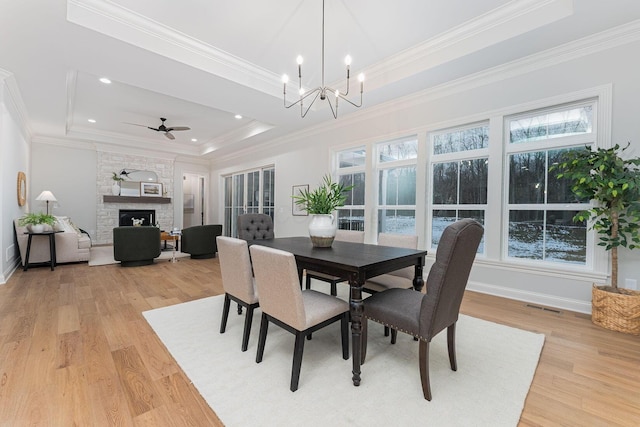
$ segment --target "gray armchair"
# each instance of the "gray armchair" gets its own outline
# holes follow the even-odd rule
[[[272,217],[266,214],[259,214],[251,213],[247,214],[239,215],[237,221],[237,230],[238,238],[243,239],[249,242],[254,240],[271,239],[275,237]]]
[[[191,259],[203,259],[214,258],[218,252],[216,240],[216,237],[222,235],[222,225],[218,224],[213,224],[211,225],[202,225],[189,227],[182,230],[181,245],[181,252],[187,253],[191,254]]]
[[[161,252],[160,233],[160,229],[152,226],[121,226],[113,229],[113,237],[114,259],[121,262],[121,266],[125,267],[146,265],[154,263],[154,258],[159,257]]]

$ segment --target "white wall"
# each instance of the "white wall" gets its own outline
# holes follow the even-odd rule
[[[31,192],[29,196],[31,211],[37,212],[46,210],[45,202],[36,201],[35,198],[44,190],[50,190],[58,201],[49,203],[49,213],[58,216],[69,216],[76,225],[89,233],[95,240],[96,232],[96,152],[90,145],[85,149],[72,148],[59,145],[52,145],[35,142],[32,145],[32,177]]]
[[[625,143],[630,140],[633,146],[629,156],[640,156],[640,89],[637,71],[640,67],[639,51],[640,43],[636,42],[573,59],[556,57],[556,62],[543,68],[536,60],[519,67],[506,67],[459,81],[396,101],[389,105],[370,108],[322,125],[314,129],[273,142],[273,146],[248,154],[243,157],[217,158],[211,174],[221,184],[221,175],[272,162],[276,167],[276,194],[277,210],[275,230],[277,236],[305,235],[308,218],[291,216],[290,200],[291,184],[317,184],[323,175],[331,170],[329,154],[334,148],[386,140],[390,138],[435,129],[442,125],[465,124],[465,120],[488,119],[491,112],[550,98],[612,84],[613,92],[611,138],[613,142]],[[590,284],[597,275],[542,271],[511,267],[497,259],[490,259],[475,264],[469,288],[481,291],[582,312],[590,312]],[[623,251],[620,268],[621,278],[637,278],[640,282],[639,251]],[[330,114],[321,110],[309,114]],[[258,160],[262,151],[264,160]]]
[[[20,171],[25,172],[27,179],[27,197],[31,194],[30,186],[29,161],[29,144],[26,130],[20,121],[15,104],[16,100],[11,97],[7,84],[0,73],[0,186],[2,193],[0,200],[0,284],[4,284],[9,276],[16,266],[19,260],[19,253],[15,242],[13,220],[20,217],[28,211],[28,204],[22,207],[17,206],[17,175]]]

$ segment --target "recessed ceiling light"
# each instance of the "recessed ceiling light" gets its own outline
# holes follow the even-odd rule
[[[191,140],[192,142],[196,142],[199,141],[195,138],[192,138]]]
[[[105,84],[110,84],[111,82],[111,80],[105,77],[101,78],[100,77],[99,81]]]
[[[94,119],[88,119],[88,122],[92,123],[96,123],[96,120]]]
[[[242,115],[238,114],[236,114],[235,117],[237,119],[242,119],[243,117]]]

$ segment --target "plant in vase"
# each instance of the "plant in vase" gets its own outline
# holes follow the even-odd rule
[[[330,247],[335,236],[335,232],[336,228],[333,213],[338,207],[344,206],[347,199],[347,194],[354,186],[346,186],[341,183],[334,182],[330,175],[325,175],[321,185],[313,191],[306,190],[301,190],[298,195],[292,196],[297,205],[308,212],[312,217],[309,227],[310,236],[313,246],[318,247]]]
[[[45,226],[53,227],[56,222],[56,218],[52,215],[41,213],[29,213],[19,219],[19,226],[26,226],[31,232],[38,233],[45,231]]]
[[[115,195],[119,195],[120,193],[120,187],[119,183],[125,179],[122,176],[117,174],[116,172],[112,172],[112,181],[113,179],[114,183],[112,186],[112,194]]]
[[[640,293],[618,287],[618,247],[622,246],[631,249],[640,247],[640,158],[625,159],[620,156],[629,146],[622,148],[617,144],[613,147],[608,149],[599,148],[592,151],[590,147],[568,151],[562,162],[554,166],[549,170],[557,170],[556,177],[560,179],[568,179],[572,184],[571,190],[578,198],[591,200],[595,203],[591,208],[579,213],[574,217],[574,221],[588,221],[591,229],[595,230],[599,237],[599,246],[610,252],[611,282],[609,286],[592,286],[592,321],[600,326],[627,333],[640,334]]]

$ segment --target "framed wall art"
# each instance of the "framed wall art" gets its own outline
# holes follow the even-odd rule
[[[308,212],[299,205],[295,204],[295,199],[292,198],[292,215],[297,216],[308,216]],[[292,188],[292,196],[298,196],[303,191],[309,191],[309,185],[307,184],[305,185],[294,185]]]

